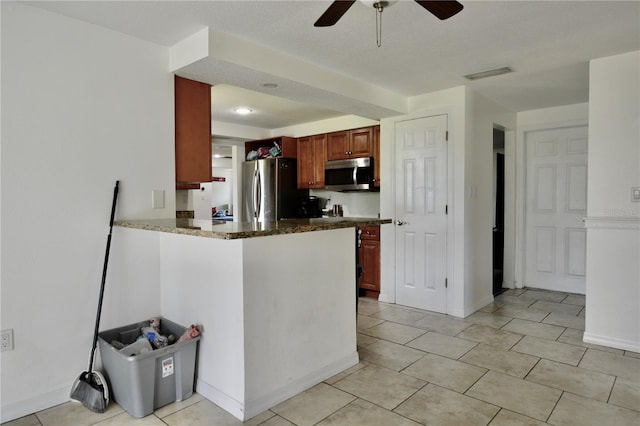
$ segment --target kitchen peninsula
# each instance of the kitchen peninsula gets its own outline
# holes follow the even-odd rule
[[[304,390],[358,363],[356,347],[355,279],[355,227],[381,225],[392,221],[383,219],[340,218],[295,219],[261,223],[246,223],[185,219],[169,219],[115,222],[116,230],[123,239],[140,237],[156,255],[160,271],[161,315],[179,323],[189,324],[196,322],[204,324],[204,333],[199,345],[196,391],[241,420],[246,420]]]

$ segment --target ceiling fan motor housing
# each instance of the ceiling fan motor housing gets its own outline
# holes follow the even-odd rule
[[[360,0],[361,3],[368,7],[373,7],[376,9],[381,11],[381,10],[390,6],[396,3],[397,3],[398,0]]]

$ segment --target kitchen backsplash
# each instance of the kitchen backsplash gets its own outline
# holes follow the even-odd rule
[[[322,208],[336,204],[342,205],[343,212],[343,216],[348,217],[359,217],[378,218],[380,209],[380,196],[379,192],[340,192],[321,190],[311,190],[310,194],[323,199],[321,205]]]

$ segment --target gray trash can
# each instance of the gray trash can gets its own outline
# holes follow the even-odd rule
[[[114,340],[127,344],[133,343],[140,334],[141,327],[149,326],[149,321],[144,321],[98,333],[98,339],[103,367],[111,388],[113,399],[131,415],[138,418],[151,414],[154,410],[170,403],[188,398],[193,394],[197,343],[201,336],[176,344],[130,356],[110,344]],[[173,334],[178,339],[187,328],[161,317],[161,334],[166,335]]]

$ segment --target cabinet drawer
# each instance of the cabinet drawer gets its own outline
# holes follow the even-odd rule
[[[361,240],[374,240],[379,241],[380,239],[380,227],[378,226],[364,226],[359,228],[359,236]]]

